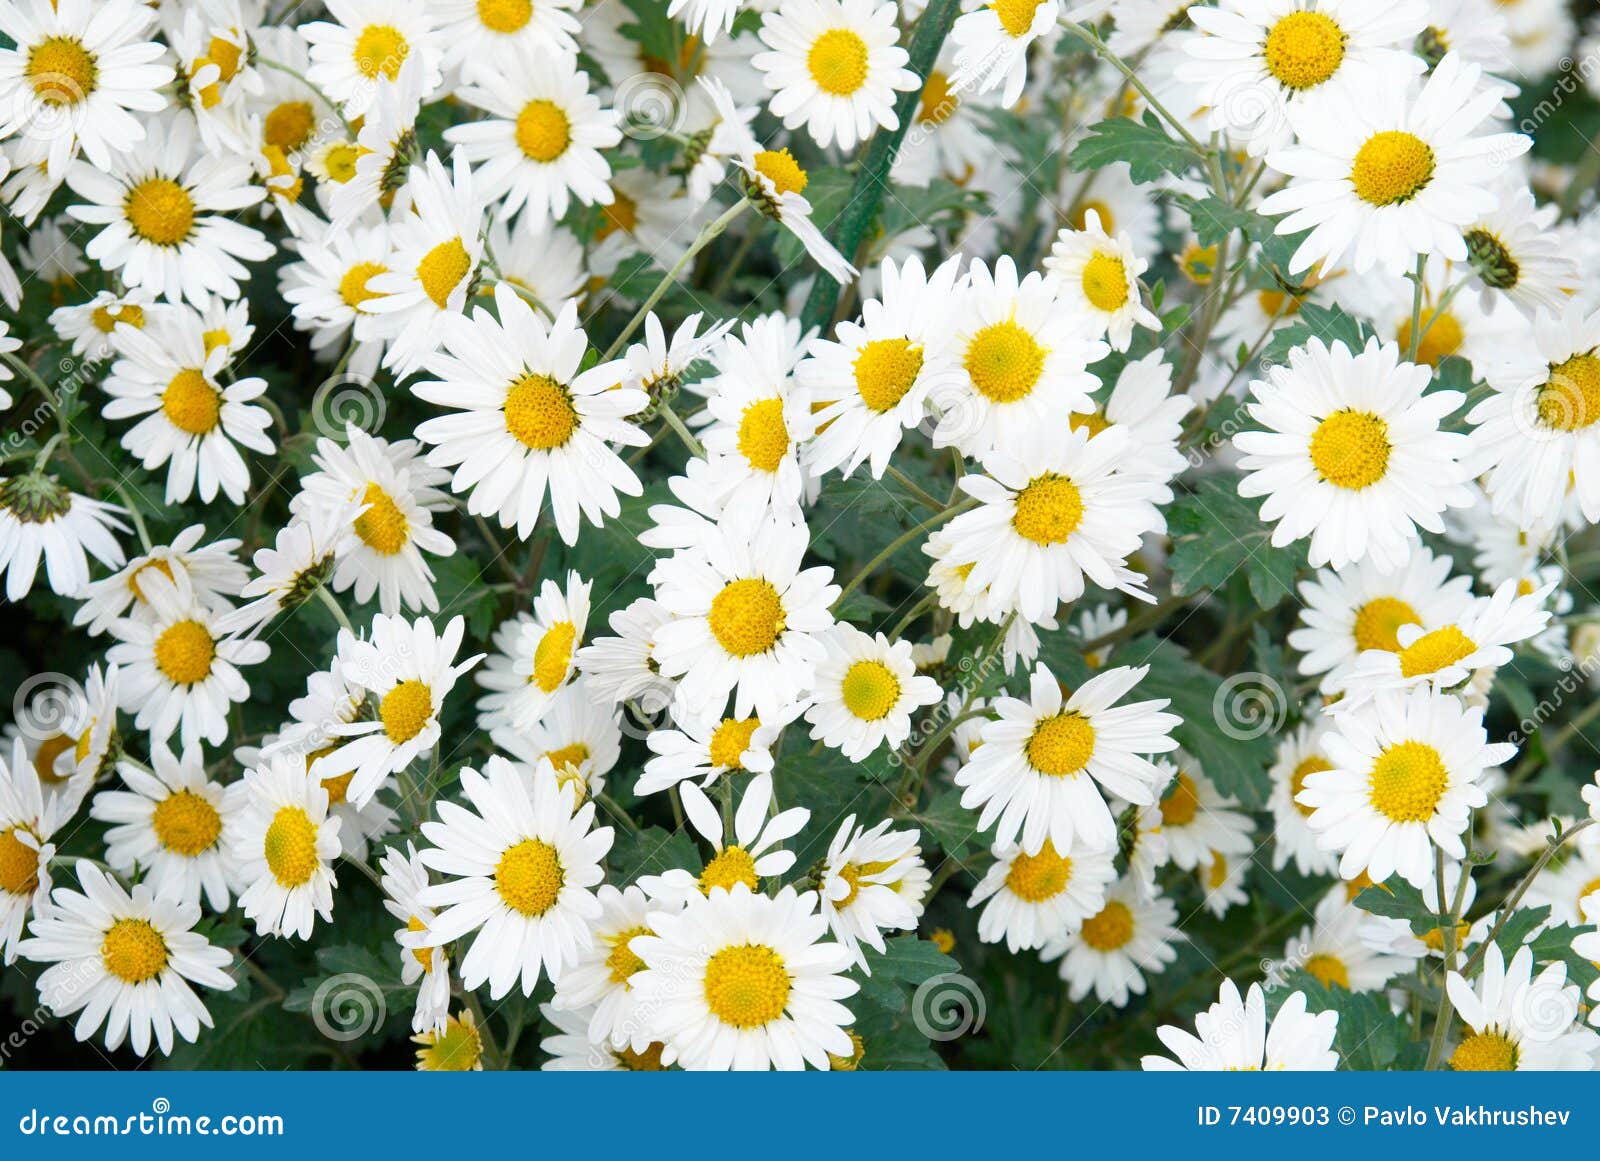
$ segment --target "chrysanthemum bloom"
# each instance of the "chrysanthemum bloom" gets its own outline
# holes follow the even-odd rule
[[[1337,1010],[1308,1013],[1306,994],[1298,991],[1289,995],[1269,1022],[1265,993],[1260,984],[1251,984],[1243,1000],[1233,980],[1223,981],[1218,1002],[1196,1017],[1194,1034],[1168,1024],[1157,1028],[1157,1036],[1176,1059],[1153,1055],[1143,1057],[1142,1068],[1148,1071],[1329,1071],[1337,1070],[1340,1056],[1332,1047],[1339,1023]]]

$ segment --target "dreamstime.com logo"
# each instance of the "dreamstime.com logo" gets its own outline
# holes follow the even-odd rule
[[[102,1114],[69,1114],[33,1108],[19,1118],[17,1125],[20,1134],[31,1137],[142,1136],[282,1136],[286,1133],[282,1115],[242,1114],[227,1113],[220,1116],[173,1114],[168,1098],[157,1097],[149,1110],[121,1116]]]

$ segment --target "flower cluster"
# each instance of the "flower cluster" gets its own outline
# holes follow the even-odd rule
[[[1600,794],[1580,691],[1600,657],[1600,205],[1600,166],[1544,155],[1528,105],[1578,34],[1563,4],[1480,0],[750,0],[0,0],[0,575],[21,629],[6,662],[17,692],[0,762],[0,958],[80,1040],[200,1067],[386,1064],[410,1036],[419,1068],[690,1069],[997,1067],[1589,1069],[1600,1065]],[[960,1029],[937,1006],[951,980],[967,990]],[[338,992],[355,980],[368,1018],[352,1030]],[[988,1000],[1007,1006],[1005,1035],[983,1035]]]

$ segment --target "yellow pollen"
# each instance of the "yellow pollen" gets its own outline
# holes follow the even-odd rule
[[[153,830],[162,847],[185,857],[193,858],[212,848],[221,834],[223,821],[214,806],[203,797],[187,789],[171,794],[156,804],[152,817]]]
[[[936,69],[929,72],[921,96],[919,108],[919,119],[924,125],[932,127],[943,124],[953,115],[959,105],[959,98],[952,88],[949,75]]]
[[[1098,309],[1109,313],[1121,309],[1128,301],[1127,275],[1125,265],[1120,257],[1096,251],[1084,266],[1081,279],[1082,288],[1088,301]]]
[[[410,741],[421,733],[434,711],[432,690],[425,682],[415,679],[408,679],[398,683],[386,692],[380,702],[379,716],[388,739],[398,745]]]
[[[1015,508],[1011,521],[1013,528],[1019,535],[1036,544],[1047,546],[1064,543],[1080,525],[1084,512],[1081,493],[1071,479],[1050,472],[1032,479],[1015,497]]]
[[[1030,30],[1038,7],[1042,0],[991,0],[989,7],[996,13],[1003,28],[1007,34],[1014,38],[1022,37]]]
[[[1443,358],[1455,354],[1465,337],[1460,323],[1454,315],[1447,311],[1440,313],[1424,310],[1421,315],[1421,328],[1423,332],[1417,348],[1417,361],[1436,368]],[[1397,341],[1408,350],[1414,328],[1409,319],[1398,328]]]
[[[1384,206],[1409,200],[1426,187],[1433,177],[1435,166],[1434,153],[1425,142],[1408,132],[1391,130],[1377,133],[1367,140],[1358,151],[1354,160],[1350,179],[1359,198],[1372,205]]]
[[[115,315],[105,306],[95,308],[91,316],[94,325],[102,333],[111,334],[119,323],[127,324],[137,329],[144,326],[144,313],[141,307],[135,304],[120,304]]]
[[[395,81],[409,52],[409,45],[401,31],[391,25],[368,25],[357,37],[353,52],[353,60],[360,73],[370,80],[378,77],[380,73],[388,80]]]
[[[923,347],[905,338],[871,340],[862,347],[855,360],[853,370],[857,389],[864,403],[872,410],[881,414],[894,408],[914,384],[923,366]]]
[[[1438,750],[1426,743],[1408,741],[1389,746],[1380,753],[1369,775],[1369,800],[1374,809],[1394,822],[1424,822],[1432,817],[1447,785],[1447,772]]]
[[[510,384],[504,406],[507,431],[525,446],[534,450],[546,451],[565,446],[579,427],[579,418],[568,390],[560,383],[546,375],[529,373]]]
[[[1292,12],[1277,21],[1267,35],[1264,46],[1264,57],[1267,69],[1284,86],[1296,90],[1308,89],[1324,83],[1336,72],[1343,60],[1346,41],[1345,34],[1335,21],[1323,13],[1302,10]]]
[[[827,30],[814,41],[807,55],[808,70],[817,88],[826,94],[837,97],[849,97],[860,89],[868,77],[868,47],[861,37],[852,30],[840,28]]]
[[[366,509],[354,520],[354,528],[359,538],[374,551],[386,556],[396,555],[405,547],[409,539],[409,525],[405,516],[387,492],[375,483],[368,482],[361,500]]]
[[[781,196],[787,193],[803,194],[809,180],[805,171],[795,160],[785,147],[778,151],[766,150],[755,153],[753,164],[756,171],[771,182],[777,195]]]
[[[1008,889],[1026,903],[1039,903],[1055,897],[1064,891],[1071,878],[1072,858],[1059,854],[1051,841],[1047,838],[1039,852],[1033,856],[1018,852],[1007,872],[1005,881]]]
[[[644,961],[630,949],[631,940],[637,936],[650,934],[650,930],[643,926],[637,926],[620,933],[616,936],[606,962],[611,979],[614,983],[627,985],[632,975],[645,967]]]
[[[532,0],[477,0],[477,10],[479,21],[491,31],[502,34],[511,34],[524,28],[532,17]]]
[[[319,865],[317,849],[317,830],[305,810],[298,806],[286,805],[278,809],[265,834],[263,845],[264,858],[277,883],[288,890],[302,886],[311,880]]]
[[[1311,774],[1332,769],[1332,764],[1319,756],[1312,756],[1303,760],[1293,768],[1290,779],[1290,797],[1295,809],[1304,817],[1310,817],[1314,812],[1314,808],[1306,806],[1299,801],[1298,797],[1305,784],[1307,777]]]
[[[784,403],[781,398],[774,397],[756,401],[745,408],[738,427],[737,448],[751,466],[759,471],[776,472],[789,450],[791,441],[784,417]]]
[[[729,769],[743,769],[741,759],[744,752],[749,749],[754,732],[761,727],[758,717],[744,719],[725,718],[714,730],[709,745],[709,756],[713,766]]]
[[[1513,1071],[1517,1069],[1519,1054],[1517,1047],[1505,1034],[1494,1030],[1487,1030],[1480,1032],[1474,1032],[1460,1043],[1450,1058],[1450,1067],[1456,1071]]]
[[[515,135],[518,146],[528,159],[542,163],[553,162],[564,154],[571,141],[570,122],[564,110],[552,101],[545,99],[535,99],[526,105],[516,119]]]
[[[187,619],[173,623],[160,634],[154,645],[154,658],[159,671],[176,685],[191,685],[205,680],[210,674],[215,654],[215,642],[207,628],[197,620]]]
[[[892,710],[900,695],[900,682],[891,670],[881,662],[872,659],[854,662],[846,672],[841,685],[841,697],[846,709],[857,718],[866,721],[879,721]]]
[[[507,905],[524,917],[542,916],[555,905],[564,884],[564,871],[557,851],[552,845],[533,838],[526,838],[504,851],[497,865],[495,875],[497,891]]]
[[[458,236],[433,247],[419,262],[416,272],[420,285],[429,298],[441,310],[447,310],[451,294],[467,275],[471,266],[471,259],[461,240]]]
[[[1581,430],[1600,420],[1600,356],[1583,352],[1551,367],[1548,380],[1537,391],[1537,414],[1547,427],[1565,431]]]
[[[132,187],[125,197],[124,212],[130,227],[141,239],[157,246],[176,246],[188,238],[194,223],[196,207],[191,195],[178,183],[166,178],[159,177],[148,179]]]
[[[713,599],[708,619],[712,634],[725,651],[738,658],[764,653],[772,647],[786,627],[786,616],[780,596],[773,585],[759,578],[746,578],[729,583]]]
[[[220,419],[221,394],[199,369],[183,369],[176,374],[162,393],[162,410],[167,419],[180,430],[191,435],[205,435],[216,427]]]
[[[369,289],[369,282],[373,277],[387,272],[387,267],[377,262],[363,261],[352,265],[341,278],[338,287],[339,296],[345,305],[363,313],[363,303],[381,295],[377,292]]]
[[[1036,725],[1026,744],[1026,754],[1029,764],[1040,773],[1056,777],[1074,775],[1083,770],[1094,753],[1096,732],[1088,719],[1073,711],[1065,711],[1040,720]]]
[[[90,96],[96,90],[98,69],[95,56],[75,37],[53,36],[43,40],[28,52],[26,73],[36,96],[46,103],[56,105],[74,105]]]
[[[479,1064],[482,1051],[481,1037],[475,1025],[457,1017],[450,1017],[443,1032],[431,1030],[413,1039],[422,1045],[417,1052],[418,1068],[425,1071],[471,1071]]]
[[[315,115],[312,105],[305,101],[290,101],[278,105],[269,112],[263,121],[262,138],[264,145],[277,147],[287,154],[296,152],[303,147],[310,138],[315,126]]]
[[[1409,678],[1435,673],[1461,661],[1476,651],[1477,645],[1453,624],[1425,634],[1400,651],[1400,669],[1402,676]]]
[[[577,768],[590,757],[589,747],[580,741],[567,746],[546,752],[545,756],[557,771],[569,768]]]
[[[23,896],[30,895],[38,888],[39,851],[37,847],[28,845],[17,836],[20,831],[34,837],[31,829],[20,826],[14,826],[0,833],[0,888],[9,894]]]
[[[977,390],[988,399],[997,403],[1012,403],[1031,394],[1042,372],[1047,352],[1028,331],[1012,320],[987,325],[975,333],[967,344],[963,365]]]
[[[1421,623],[1420,618],[1409,604],[1397,597],[1376,597],[1360,606],[1355,615],[1353,626],[1353,638],[1359,650],[1381,650],[1392,652],[1400,652],[1397,634],[1400,627]]]
[[[1163,826],[1185,827],[1193,822],[1198,813],[1200,804],[1198,788],[1193,778],[1181,772],[1176,776],[1174,788],[1159,804]]]
[[[1365,489],[1385,476],[1391,450],[1386,423],[1376,415],[1351,409],[1343,409],[1332,413],[1321,421],[1310,439],[1310,458],[1322,479],[1339,487],[1354,490]]]
[[[544,693],[553,693],[563,684],[569,672],[573,648],[577,639],[576,625],[570,621],[561,621],[551,624],[541,637],[535,648],[532,679]]]
[[[1335,956],[1320,953],[1312,956],[1305,962],[1304,969],[1326,988],[1331,989],[1337,986],[1349,991],[1350,985],[1348,970],[1345,964]]]
[[[102,962],[108,972],[128,984],[138,985],[159,976],[167,966],[169,953],[164,939],[146,919],[123,918],[115,921],[105,935],[101,947]]]
[[[1133,916],[1128,907],[1120,901],[1113,900],[1107,903],[1103,910],[1083,923],[1081,934],[1084,943],[1098,951],[1107,952],[1121,948],[1132,939],[1134,932]]]
[[[712,955],[706,965],[703,989],[708,1008],[722,1023],[742,1029],[758,1028],[776,1020],[783,1015],[791,989],[791,979],[781,957],[770,947],[758,943],[724,948]]]
[[[42,783],[49,785],[67,780],[55,773],[56,760],[63,754],[73,749],[75,744],[74,738],[66,734],[56,734],[40,742],[35,753],[33,762],[36,773]]]
[[[699,879],[699,887],[703,894],[709,895],[713,888],[719,887],[730,891],[734,885],[742,883],[753,891],[758,890],[759,882],[753,857],[742,847],[735,844],[724,848],[706,864]]]

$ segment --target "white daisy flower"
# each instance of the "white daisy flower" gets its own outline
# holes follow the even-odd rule
[[[489,982],[491,999],[500,999],[520,980],[522,993],[530,996],[543,973],[559,984],[563,973],[593,941],[592,928],[603,912],[593,890],[604,876],[600,863],[613,843],[610,827],[593,828],[595,806],[591,800],[574,810],[574,787],[559,783],[551,767],[542,764],[531,785],[503,758],[490,756],[482,774],[468,766],[461,771],[461,788],[471,810],[447,801],[438,805],[439,820],[422,823],[423,836],[432,844],[418,855],[423,864],[445,875],[445,881],[420,891],[420,901],[439,910],[429,928],[428,944],[442,944],[473,935],[459,968],[463,986],[471,991]]]
[[[0,740],[0,765],[13,744],[20,743],[38,779],[46,806],[52,806],[58,818],[64,821],[74,817],[87,794],[102,777],[110,778],[116,754],[116,693],[117,673],[115,667],[103,674],[99,665],[92,665],[84,683],[49,681],[37,682],[30,696],[23,698],[26,688],[18,690],[13,721],[7,722]]]
[[[218,630],[226,634],[253,635],[265,627],[272,619],[305,603],[331,578],[340,555],[353,545],[345,530],[357,519],[360,508],[353,504],[343,512],[322,510],[303,516],[294,516],[277,532],[273,546],[259,548],[252,559],[258,574],[239,589],[238,596],[247,603],[223,613],[218,620]]]
[[[524,731],[502,727],[492,732],[492,741],[530,778],[541,761],[548,761],[562,782],[571,781],[577,788],[577,802],[604,792],[607,774],[613,769],[620,755],[622,732],[615,705],[595,697],[584,679],[580,677],[558,690],[539,719]]]
[[[589,611],[590,584],[573,571],[567,573],[565,589],[554,579],[546,578],[533,604],[533,616],[521,615],[500,625],[494,637],[495,651],[477,680],[489,693],[477,702],[481,727],[492,730],[505,727],[525,733],[543,717],[552,699],[574,674],[574,654],[583,643]]]
[[[336,877],[331,864],[340,853],[340,820],[329,816],[327,790],[307,773],[303,759],[293,754],[274,757],[245,772],[243,783],[245,792],[233,836],[241,883],[245,885],[237,900],[242,911],[255,925],[258,934],[309,939],[317,917],[331,922]]]
[[[1336,871],[1337,857],[1323,847],[1308,822],[1314,809],[1299,802],[1298,796],[1310,774],[1333,769],[1322,743],[1329,726],[1325,718],[1300,726],[1280,738],[1276,758],[1268,773],[1272,783],[1268,804],[1272,813],[1274,843],[1273,870],[1281,870],[1293,859],[1297,871],[1303,875],[1331,875]]]
[[[680,18],[689,34],[703,39],[708,44],[714,44],[720,33],[731,32],[736,17],[740,10],[742,0],[671,0],[666,13],[669,18]]]
[[[416,1052],[417,1071],[481,1071],[483,1067],[483,1045],[482,1034],[470,1009],[463,1009],[456,1014],[449,1016],[443,1028],[429,1029],[411,1036],[412,1041],[420,1045]]]
[[[86,625],[89,633],[96,635],[106,631],[117,619],[127,615],[146,617],[150,612],[140,581],[147,570],[154,570],[171,579],[176,571],[185,571],[199,600],[223,614],[232,609],[232,601],[244,585],[249,573],[235,556],[241,542],[235,538],[223,538],[201,545],[207,529],[200,523],[183,528],[167,545],[158,545],[133,558],[111,575],[87,585],[79,596],[82,603],[74,618],[74,625]]]
[[[355,140],[357,154],[352,175],[332,188],[327,201],[331,223],[336,232],[377,217],[377,211],[388,209],[400,189],[407,182],[417,140],[415,125],[424,99],[422,67],[416,58],[408,58],[393,83],[379,86],[373,103],[363,116]]]
[[[51,887],[51,863],[57,849],[51,840],[63,817],[60,807],[47,801],[33,762],[29,761],[24,738],[18,737],[12,740],[8,762],[0,751],[0,961],[9,966],[15,961],[29,914],[46,903]]]
[[[884,744],[893,753],[911,735],[913,715],[923,706],[935,704],[945,695],[935,680],[917,673],[909,640],[891,642],[882,632],[872,636],[841,622],[822,638],[826,656],[816,667],[806,720],[812,725],[811,738],[836,749],[853,762],[863,761]]]
[[[540,1041],[540,1049],[549,1056],[540,1066],[541,1070],[563,1072],[664,1071],[669,1065],[663,1061],[664,1046],[658,1042],[651,1043],[640,1053],[629,1047],[616,1048],[603,1038],[598,1042],[591,1038],[589,1031],[594,1014],[590,1007],[569,1011],[558,1008],[553,1004],[541,1004],[538,1011],[556,1031],[554,1035],[547,1035]]]
[[[351,739],[311,764],[311,774],[321,780],[354,772],[346,793],[358,809],[368,803],[389,775],[404,771],[416,758],[431,751],[440,739],[439,716],[444,700],[459,678],[482,659],[481,653],[454,664],[465,630],[464,617],[453,617],[439,634],[427,616],[411,622],[381,614],[373,618],[370,640],[359,640],[348,630],[340,630],[337,646],[342,675],[375,704],[376,718],[329,724],[333,736]]]
[[[112,533],[129,531],[120,518],[125,509],[72,492],[55,477],[36,471],[8,478],[0,477],[0,572],[5,575],[5,599],[20,603],[32,589],[42,557],[50,590],[60,596],[77,598],[89,583],[89,554],[106,567],[119,568],[124,560],[123,550]]]
[[[1159,802],[1162,836],[1166,843],[1171,861],[1183,870],[1193,870],[1214,860],[1217,855],[1234,856],[1247,854],[1253,850],[1254,821],[1240,810],[1238,800],[1222,793],[1192,758],[1179,749],[1170,762],[1164,760],[1156,765],[1172,778]]]
[[[164,743],[151,746],[151,770],[124,758],[117,769],[128,790],[105,790],[95,796],[89,813],[93,819],[112,824],[106,834],[106,862],[111,869],[131,878],[137,866],[158,897],[197,907],[203,897],[208,908],[220,914],[229,908],[230,893],[239,882],[229,835],[230,819],[239,808],[239,793],[208,778],[201,749],[187,746],[178,758]]]
[[[1060,229],[1043,267],[1061,301],[1071,307],[1072,313],[1088,322],[1090,337],[1106,336],[1113,350],[1127,351],[1135,324],[1159,332],[1162,323],[1142,302],[1139,280],[1149,263],[1138,256],[1125,232],[1112,236],[1102,226],[1097,210],[1087,210],[1083,229]]]
[[[50,312],[49,321],[59,338],[70,343],[73,355],[92,361],[99,361],[110,357],[115,349],[113,337],[119,324],[138,329],[145,325],[146,316],[154,297],[142,289],[132,289],[120,294],[110,290],[99,291],[89,301],[73,306],[61,306]],[[9,377],[9,370],[0,370],[0,375]]]
[[[647,1052],[653,1041],[653,1013],[642,1005],[632,980],[646,965],[632,948],[632,939],[653,934],[649,920],[650,900],[637,885],[620,889],[605,883],[595,892],[601,909],[591,928],[594,941],[563,971],[553,1005],[562,1012],[581,1012],[587,1016],[584,1031],[591,1044],[638,1053]],[[672,1063],[669,1053],[664,1063]]]
[[[781,877],[793,867],[797,855],[781,846],[807,825],[811,811],[799,806],[768,816],[773,803],[773,778],[765,773],[751,776],[733,813],[733,834],[726,834],[721,813],[700,787],[689,781],[680,785],[682,807],[689,822],[715,851],[698,877],[676,867],[659,876],[643,876],[639,884],[654,900],[669,901],[744,887],[751,891],[759,891],[760,879]]]
[[[554,321],[568,304],[581,305],[586,295],[589,269],[583,247],[569,230],[553,225],[541,232],[519,229],[513,232],[503,217],[497,217],[490,223],[487,233],[487,253],[492,254],[498,279],[521,289],[523,299],[532,298],[531,305],[549,320]],[[493,287],[479,287],[479,295],[492,295]],[[618,203],[614,200],[606,210],[614,211]]]
[[[649,437],[627,419],[650,403],[644,391],[618,386],[626,365],[615,360],[579,370],[589,346],[570,301],[550,325],[508,284],[494,288],[498,321],[482,308],[446,320],[442,333],[444,350],[427,360],[427,372],[440,377],[411,384],[418,398],[461,412],[425,421],[416,428],[418,437],[433,446],[427,461],[435,467],[455,467],[451,490],[470,493],[466,507],[471,514],[497,517],[502,528],[515,528],[520,539],[531,536],[549,489],[551,512],[564,543],[575,544],[583,519],[596,527],[621,513],[618,495],[639,496],[643,486],[613,447],[647,445]]]
[[[1163,214],[1152,194],[1152,186],[1133,183],[1128,162],[1114,162],[1083,175],[1071,174],[1062,179],[1073,184],[1063,191],[1063,198],[1072,197],[1071,205],[1063,206],[1072,229],[1082,231],[1089,227],[1088,215],[1091,211],[1098,216],[1101,230],[1110,235],[1127,237],[1137,255],[1145,257],[1155,253],[1163,223]],[[1052,227],[1055,223],[1056,207],[1045,202],[1040,209],[1049,213]]]
[[[1498,945],[1491,942],[1487,947],[1480,976],[1474,985],[1454,970],[1447,975],[1446,990],[1464,1027],[1448,1062],[1454,1071],[1590,1071],[1600,1038],[1579,1023],[1580,988],[1566,983],[1566,964],[1552,963],[1535,977],[1533,949],[1521,946],[1508,966]]]
[[[653,730],[644,738],[651,752],[633,792],[641,796],[661,791],[691,779],[704,789],[726,773],[769,773],[775,764],[772,752],[787,719],[765,722],[754,716],[741,718],[716,716],[703,718],[690,715],[677,724],[677,728]]]
[[[1330,347],[1315,338],[1290,353],[1289,365],[1271,367],[1268,380],[1253,381],[1249,412],[1267,430],[1240,432],[1232,438],[1246,475],[1238,489],[1245,498],[1268,496],[1260,511],[1262,521],[1275,524],[1271,544],[1278,548],[1308,537],[1310,564],[1338,568],[1367,558],[1381,572],[1392,572],[1405,564],[1419,539],[1418,529],[1442,533],[1444,509],[1470,505],[1468,439],[1440,426],[1466,399],[1460,391],[1427,390],[1431,376],[1428,368],[1404,362],[1399,345],[1373,339],[1355,356],[1340,340]]]
[[[1457,860],[1466,856],[1462,839],[1471,809],[1486,804],[1481,774],[1515,754],[1516,746],[1488,743],[1481,709],[1466,709],[1453,697],[1424,688],[1408,691],[1384,691],[1366,706],[1337,716],[1335,726],[1321,741],[1332,768],[1307,774],[1296,801],[1313,809],[1307,824],[1320,835],[1324,848],[1341,854],[1339,873],[1348,880],[1364,870],[1376,884],[1396,873],[1419,889],[1434,872],[1434,845]]]
[[[61,1019],[81,1012],[73,1031],[81,1042],[105,1026],[105,1048],[115,1051],[126,1039],[134,1053],[144,1057],[154,1042],[163,1054],[171,1054],[176,1036],[193,1043],[203,1027],[212,1028],[212,1018],[191,984],[226,992],[237,984],[227,970],[233,957],[226,949],[211,947],[205,937],[191,930],[201,917],[199,905],[155,897],[147,883],[134,886],[131,895],[88,860],[78,860],[75,868],[81,892],[62,887],[52,893],[52,907],[33,921],[33,935],[18,948],[30,960],[51,965],[38,978],[39,997],[52,1014]]]
[[[1517,133],[1477,134],[1501,100],[1500,90],[1480,85],[1481,69],[1447,53],[1419,90],[1404,68],[1387,67],[1360,82],[1341,79],[1291,104],[1286,113],[1299,144],[1267,154],[1267,164],[1292,179],[1286,188],[1269,195],[1258,208],[1266,215],[1283,215],[1277,234],[1308,232],[1289,263],[1292,274],[1318,263],[1328,273],[1346,256],[1358,274],[1376,266],[1398,275],[1412,267],[1419,256],[1438,254],[1455,263],[1468,260],[1463,231],[1495,206],[1492,178],[1506,164],[1529,148],[1532,139]]]
[[[1195,868],[1196,882],[1202,893],[1203,906],[1215,917],[1222,918],[1231,908],[1246,903],[1250,897],[1244,885],[1244,879],[1253,860],[1249,853],[1232,857],[1220,851],[1211,851],[1208,862],[1203,862]]]
[[[962,805],[969,809],[983,808],[978,823],[980,830],[996,824],[995,842],[1010,843],[1020,834],[1023,851],[1037,854],[1047,839],[1061,852],[1080,846],[1109,851],[1117,845],[1117,828],[1102,793],[1102,787],[1137,805],[1154,803],[1167,778],[1161,770],[1142,755],[1171,751],[1178,745],[1169,732],[1181,722],[1176,715],[1164,713],[1166,698],[1116,705],[1148,673],[1148,667],[1117,667],[1098,673],[1066,697],[1049,668],[1041,664],[1032,673],[1028,701],[1002,695],[991,704],[998,718],[982,727],[982,743],[954,779],[963,790]]]
[[[1269,1023],[1265,993],[1260,984],[1252,983],[1242,1000],[1235,982],[1224,979],[1217,1002],[1196,1017],[1194,1034],[1171,1025],[1160,1026],[1155,1033],[1173,1057],[1145,1055],[1141,1067],[1146,1071],[1335,1071],[1340,1059],[1333,1046],[1338,1024],[1338,1012],[1332,1009],[1310,1014],[1304,992],[1289,994]]]
[[[1008,109],[1016,104],[1028,79],[1027,56],[1034,41],[1049,34],[1055,29],[1061,13],[1058,0],[991,0],[957,18],[950,34],[951,41],[957,46],[953,87],[962,91],[975,87],[980,94],[1001,87],[1001,104]]]
[[[784,888],[774,897],[760,896],[741,884],[731,891],[690,898],[681,912],[651,911],[653,935],[636,937],[629,946],[646,964],[632,979],[659,1035],[684,1069],[701,1070],[829,1069],[829,1055],[850,1056],[854,1047],[844,1028],[855,1020],[852,1012],[838,1002],[856,993],[858,985],[844,974],[851,960],[845,947],[824,940],[828,924],[817,911],[817,895]]]
[[[1407,968],[1404,961],[1373,949],[1362,938],[1362,926],[1369,915],[1347,900],[1345,890],[1336,886],[1320,900],[1315,910],[1313,923],[1304,927],[1288,941],[1279,968],[1302,970],[1314,977],[1328,990],[1342,989],[1354,992],[1367,992],[1381,989],[1394,976]]]
[[[451,989],[448,953],[444,947],[427,943],[435,911],[420,900],[420,895],[430,884],[428,872],[412,843],[408,842],[404,856],[394,847],[387,848],[379,862],[385,909],[404,925],[393,934],[399,949],[402,983],[419,988],[411,1024],[413,1033],[444,1032],[448,1026]]]
[[[346,115],[353,118],[366,113],[383,85],[394,83],[408,60],[415,59],[421,64],[425,91],[431,93],[441,85],[439,57],[441,40],[436,33],[430,7],[424,0],[328,0],[326,6],[335,23],[318,21],[301,24],[297,30],[310,43],[308,81],[341,105]]]
[[[915,930],[931,878],[919,850],[920,832],[913,830],[891,831],[895,820],[885,819],[870,828],[856,825],[856,815],[847,818],[830,843],[819,883],[821,912],[834,939],[850,951],[859,969],[871,975],[860,945],[864,943],[881,954],[885,952],[884,931]]]
[[[1014,843],[1004,842],[993,847],[994,860],[968,900],[968,907],[983,907],[978,923],[979,938],[985,942],[998,943],[1003,939],[1010,952],[1037,949],[1103,910],[1108,886],[1115,881],[1114,848],[1073,847],[1063,856],[1048,838],[1036,854],[1030,855]]]
[[[1069,998],[1076,1003],[1093,991],[1098,1001],[1125,1008],[1132,996],[1145,994],[1147,974],[1159,973],[1178,957],[1173,945],[1185,938],[1177,929],[1178,912],[1173,902],[1161,896],[1145,898],[1125,879],[1109,887],[1104,907],[1079,926],[1053,938],[1040,953],[1045,962],[1059,960],[1058,975],[1068,983]]]
[[[948,41],[923,85],[913,123],[891,167],[892,180],[913,187],[926,187],[937,177],[959,182],[967,179],[993,157],[992,144],[987,134],[988,123],[982,111],[998,102],[996,96],[956,88],[953,82],[955,47]]]
[[[470,82],[482,74],[510,74],[525,68],[533,53],[540,50],[569,55],[576,53],[580,21],[572,14],[584,8],[581,0],[433,0],[428,6],[437,22],[437,37],[441,50],[441,65],[445,70],[457,70]],[[597,14],[591,10],[584,17],[590,20]]]
[[[1363,913],[1359,936],[1373,950],[1408,961],[1444,956],[1445,929],[1437,926],[1420,935],[1414,932],[1409,920]],[[1459,914],[1465,915],[1472,909],[1476,896],[1476,883],[1462,862],[1447,859],[1444,866],[1444,892],[1441,900],[1438,875],[1432,875],[1420,890],[1424,906],[1434,915],[1446,914],[1460,900]],[[1493,918],[1492,914],[1482,916],[1476,923],[1459,922],[1455,932],[1455,951],[1464,953],[1487,936]],[[1351,902],[1343,890],[1336,887],[1334,897]]]
[[[1190,466],[1190,460],[1179,448],[1185,416],[1194,408],[1194,401],[1186,394],[1172,394],[1172,366],[1163,359],[1160,348],[1124,365],[1110,391],[1094,401],[1094,412],[1072,412],[1069,418],[1072,426],[1087,428],[1094,436],[1113,425],[1127,428],[1131,437],[1127,461],[1117,469],[1125,475],[1151,478],[1165,485]],[[1109,624],[1091,633],[1090,637],[1114,627]]]
[[[1577,264],[1564,249],[1560,235],[1553,230],[1559,212],[1554,205],[1538,206],[1529,188],[1506,181],[1497,190],[1497,205],[1469,226],[1464,235],[1470,263],[1480,289],[1479,303],[1484,311],[1492,310],[1502,295],[1536,325],[1542,313],[1561,314],[1579,283]]]
[[[200,307],[212,293],[232,301],[242,296],[241,282],[250,276],[241,262],[270,259],[275,249],[259,231],[235,220],[236,213],[261,201],[267,191],[252,181],[253,167],[247,157],[202,155],[198,148],[193,117],[182,112],[150,120],[144,144],[134,153],[116,156],[104,165],[78,161],[66,173],[67,184],[84,201],[68,206],[67,213],[77,220],[104,228],[86,245],[87,256],[128,284],[175,303],[185,299]]]

